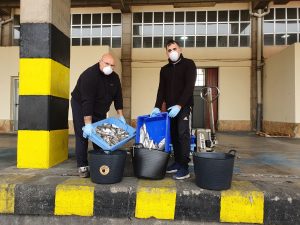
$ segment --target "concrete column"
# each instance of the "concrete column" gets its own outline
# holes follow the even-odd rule
[[[251,125],[251,129],[254,130],[256,129],[256,116],[257,96],[257,73],[256,69],[257,59],[257,18],[253,16],[251,18],[251,85],[250,96],[251,100],[250,102],[251,106],[250,107]]]
[[[17,166],[19,168],[48,168],[57,164],[67,159],[68,155],[68,112],[69,104],[70,40],[69,36],[70,32],[70,0],[21,0],[20,15],[21,28],[20,57],[19,120]]]
[[[13,26],[13,22],[8,22],[10,23],[7,23],[2,26],[2,30],[1,32],[2,36],[1,41],[2,43],[0,45],[5,46],[11,46],[12,44],[12,34]],[[7,19],[9,19],[8,17]]]
[[[131,65],[132,57],[131,51],[132,52],[132,15],[131,13],[122,13],[122,50],[121,54],[122,72],[122,87],[123,91],[124,109],[124,115],[126,119],[130,124],[131,121],[131,77],[132,69]]]

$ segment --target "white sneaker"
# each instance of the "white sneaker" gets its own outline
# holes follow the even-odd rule
[[[90,166],[85,166],[83,167],[79,167],[78,170],[79,177],[84,178],[88,178],[90,176],[89,167]]]

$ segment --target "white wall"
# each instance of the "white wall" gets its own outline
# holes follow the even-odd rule
[[[300,113],[298,103],[300,98],[299,91],[300,86],[299,81],[299,66],[297,65],[297,74],[296,71],[296,64],[298,64],[300,59],[299,54],[300,45],[296,44],[288,47],[279,53],[270,57],[270,58],[266,60],[265,67],[264,77],[263,81],[264,83],[263,102],[263,116],[264,120],[268,121],[281,122],[285,122],[290,123],[299,122],[299,115],[295,116]],[[296,54],[295,53],[297,47],[297,58],[295,58]]]
[[[12,91],[12,87],[11,82],[13,76],[18,76],[19,70],[19,47],[0,47],[0,102],[0,120],[8,120],[12,119],[11,110]]]
[[[300,43],[296,43],[295,45],[294,43],[295,49],[295,100],[296,98],[295,105],[295,121],[296,123],[300,123]]]
[[[115,59],[116,69],[115,67],[115,72],[117,72],[121,77],[121,63],[119,57],[119,52],[113,51],[112,52],[108,46],[72,46],[71,49],[71,54],[70,59],[71,57],[70,66],[70,94],[74,88],[81,73],[89,67],[93,65],[98,62],[103,54],[109,52],[113,54]],[[109,115],[112,116],[116,115],[116,114],[113,103],[110,112],[109,110]],[[72,116],[71,107],[69,107],[69,120],[72,120]]]
[[[193,59],[198,67],[204,68],[215,67],[219,68],[219,85],[221,93],[219,101],[219,120],[250,120],[250,82],[251,72],[250,68],[251,64],[251,48],[187,48],[183,50],[183,55],[188,58]],[[140,115],[149,114],[154,106],[159,80],[159,72],[161,67],[167,63],[167,57],[164,49],[133,49],[132,54],[132,119],[134,119]]]
[[[250,72],[251,72],[249,67],[219,67],[219,88],[221,92],[219,99],[219,120],[250,120]]]
[[[0,47],[0,88],[1,93],[0,102],[0,120],[8,120],[12,119],[11,110],[12,93],[11,78],[13,76],[18,76],[19,70],[19,47]],[[121,77],[121,72],[120,51],[117,49],[112,51],[108,46],[74,46],[71,48],[70,77],[70,92],[75,88],[76,83],[79,76],[85,69],[94,64],[98,62],[102,54],[107,52],[111,52],[114,56],[116,62],[116,66],[115,70]],[[110,114],[112,116],[116,114],[113,106]],[[69,108],[69,119],[72,120],[71,108]]]

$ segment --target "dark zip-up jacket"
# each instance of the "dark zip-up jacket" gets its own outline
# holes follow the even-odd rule
[[[182,107],[188,107],[193,106],[193,94],[196,78],[196,67],[194,61],[190,59],[184,58],[181,54],[179,59],[175,62],[169,61],[169,63],[161,68],[160,73],[160,78],[155,107],[160,108],[165,100],[167,108],[168,108],[174,105],[179,105]]]
[[[71,94],[74,100],[81,104],[84,116],[94,116],[101,117],[105,116],[109,109],[113,101],[116,110],[123,109],[123,104],[122,91],[119,77],[114,71],[110,75],[106,75],[99,69],[99,62],[87,69],[81,74],[73,91]]]

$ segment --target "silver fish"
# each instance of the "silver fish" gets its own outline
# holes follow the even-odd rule
[[[140,128],[140,138],[139,143],[141,143],[144,147],[145,148],[156,150],[163,150],[165,145],[165,138],[160,141],[159,143],[155,143],[151,138],[150,140],[149,133],[147,131],[146,124],[142,124],[144,125]]]
[[[99,136],[106,142],[111,146],[115,145],[119,142],[128,137],[129,137],[129,133],[123,129],[113,124],[109,124],[105,123],[103,125],[99,126],[96,127],[96,132],[98,136]]]

